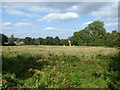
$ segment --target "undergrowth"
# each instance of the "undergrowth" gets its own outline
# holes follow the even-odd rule
[[[112,55],[106,55],[99,54],[95,56],[94,55],[90,56],[81,55],[81,57],[73,56],[68,56],[64,54],[59,56],[50,53],[47,57],[43,57],[42,55],[35,55],[33,56],[28,54],[8,53],[4,53],[6,52],[2,53],[3,76],[2,77],[2,87],[3,89],[12,88],[105,88],[116,89],[120,89],[120,57],[119,53]]]

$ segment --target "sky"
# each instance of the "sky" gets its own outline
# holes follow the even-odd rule
[[[112,30],[117,30],[118,28],[118,3],[116,2],[2,2],[0,6],[2,6],[0,12],[0,14],[2,14],[2,23],[0,23],[0,28],[1,32],[9,37],[10,37],[12,33],[16,38],[22,38],[29,37],[36,38],[40,37],[44,38],[48,36],[52,36],[53,37],[57,36],[61,38],[61,39],[65,39],[73,35],[74,32],[84,29],[86,26],[94,21],[98,20],[103,21],[105,26],[104,26],[107,32],[112,32]]]

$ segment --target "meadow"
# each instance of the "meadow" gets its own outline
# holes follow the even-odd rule
[[[2,46],[2,88],[101,88],[120,89],[120,61],[119,52],[117,48],[101,47],[80,46],[53,46],[31,45],[28,45],[24,46]]]

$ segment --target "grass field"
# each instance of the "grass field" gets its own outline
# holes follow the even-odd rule
[[[61,54],[70,55],[74,55],[79,57],[80,56],[84,54],[85,55],[91,56],[92,55],[102,54],[104,55],[113,54],[117,52],[117,49],[113,48],[103,47],[97,47],[81,46],[70,46],[72,47],[66,46],[41,46],[43,45],[39,46],[30,45],[28,46],[12,46],[2,47],[2,51],[5,52],[17,53],[21,54],[25,53],[33,55],[41,55],[48,56],[49,54],[49,53],[57,55],[63,55]]]
[[[120,66],[119,55],[118,49],[114,48],[103,47],[99,47],[79,46],[70,46],[72,47],[66,46],[35,46],[29,45],[31,46],[6,46],[2,47],[2,52],[3,76],[2,85],[3,83],[3,88],[109,88],[113,89],[116,88],[120,89]]]

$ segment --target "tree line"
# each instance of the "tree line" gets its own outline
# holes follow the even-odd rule
[[[60,39],[57,35],[55,38],[51,37],[46,37],[45,39],[43,38],[36,38],[26,37],[23,39],[18,38],[14,38],[14,37],[12,34],[10,38],[9,38],[3,34],[0,34],[0,36],[2,39],[2,41],[0,41],[1,44],[4,45],[15,45],[15,41],[16,43],[23,42],[24,42],[25,45],[68,45],[68,40],[70,40],[72,45],[81,46],[103,46],[116,47],[120,47],[120,32],[116,31],[118,30],[113,30],[112,33],[107,33],[104,27],[104,22],[97,20],[99,21],[95,21],[91,23],[83,29],[77,32],[75,32],[74,31],[73,36],[72,36],[67,39]]]

